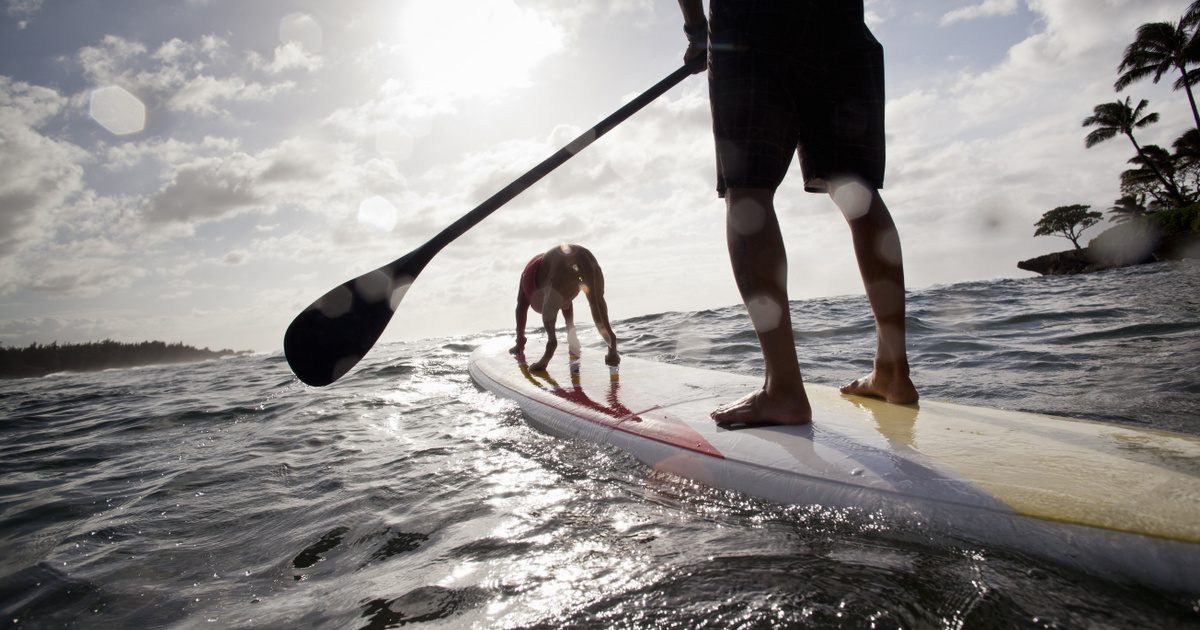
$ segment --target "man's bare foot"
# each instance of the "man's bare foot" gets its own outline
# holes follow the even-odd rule
[[[841,394],[864,396],[883,399],[890,403],[903,404],[917,403],[919,397],[915,386],[909,377],[903,376],[882,378],[874,370],[871,374],[855,380],[839,388]]]
[[[760,389],[753,392],[736,401],[722,405],[709,415],[718,424],[749,424],[802,425],[811,422],[811,409],[806,396],[802,391],[799,396],[789,396],[784,400],[769,397],[765,391]]]

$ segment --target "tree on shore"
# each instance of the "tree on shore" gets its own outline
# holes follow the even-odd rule
[[[1122,91],[1131,84],[1149,76],[1156,85],[1166,73],[1175,70],[1180,74],[1174,85],[1175,90],[1183,89],[1186,93],[1190,104],[1196,128],[1200,130],[1200,117],[1192,87],[1200,78],[1196,72],[1189,72],[1188,67],[1200,61],[1200,46],[1196,46],[1195,27],[1200,21],[1200,3],[1194,1],[1178,24],[1171,22],[1157,22],[1144,24],[1137,29],[1135,41],[1127,47],[1118,70],[1119,76],[1114,85],[1117,92]]]
[[[1152,224],[1162,226],[1178,217],[1183,224],[1176,232],[1199,231],[1200,223],[1189,223],[1200,207],[1200,114],[1193,88],[1200,83],[1200,0],[1192,0],[1178,22],[1155,22],[1143,24],[1137,29],[1134,41],[1126,47],[1118,69],[1114,88],[1118,93],[1141,79],[1149,78],[1156,84],[1169,74],[1178,74],[1173,90],[1186,92],[1195,126],[1181,134],[1172,144],[1171,152],[1155,144],[1142,145],[1134,133],[1160,121],[1158,113],[1147,111],[1148,101],[1142,98],[1134,106],[1132,97],[1096,105],[1092,114],[1083,120],[1082,127],[1091,128],[1084,141],[1088,149],[1122,134],[1127,138],[1137,154],[1127,161],[1133,166],[1120,174],[1120,198],[1107,209],[1113,223],[1124,224],[1122,234]],[[1061,236],[1071,241],[1077,251],[1083,249],[1077,241],[1083,231],[1099,222],[1103,216],[1086,205],[1059,206],[1045,213],[1036,224],[1035,236]],[[1106,232],[1092,242],[1103,240]]]
[[[1114,205],[1108,209],[1108,214],[1112,215],[1112,221],[1115,223],[1123,223],[1127,221],[1139,219],[1149,214],[1149,210],[1142,201],[1142,195],[1126,194],[1117,200]]]
[[[1089,148],[1120,135],[1126,136],[1134,147],[1142,165],[1149,169],[1163,185],[1171,203],[1184,206],[1186,202],[1177,184],[1163,173],[1155,159],[1148,157],[1146,151],[1138,142],[1134,134],[1134,130],[1144,128],[1158,121],[1160,116],[1154,112],[1145,112],[1149,102],[1143,98],[1135,108],[1131,104],[1131,97],[1126,97],[1125,101],[1115,101],[1094,106],[1093,115],[1084,119],[1082,127],[1096,127],[1086,137],[1085,146]]]
[[[1194,129],[1190,129],[1175,140],[1172,146],[1174,150],[1174,157],[1180,164],[1186,168],[1192,168],[1200,166],[1200,130]]]
[[[1160,208],[1169,208],[1187,204],[1182,200],[1191,197],[1192,191],[1179,183],[1179,176],[1187,172],[1181,173],[1182,163],[1166,150],[1156,145],[1144,145],[1142,155],[1132,157],[1127,161],[1135,167],[1125,171],[1120,175],[1121,191],[1126,194],[1138,194],[1147,196],[1153,199],[1153,206]],[[1161,183],[1164,178],[1179,192],[1178,196]]]
[[[1079,244],[1078,240],[1084,230],[1094,225],[1102,218],[1102,213],[1095,211],[1090,211],[1090,205],[1078,204],[1058,207],[1044,213],[1041,219],[1035,225],[1036,229],[1034,237],[1047,235],[1064,237],[1071,241],[1077,251],[1083,249]]]
[[[61,371],[91,371],[149,365],[192,362],[218,358],[243,353],[228,349],[219,350],[201,349],[179,343],[166,343],[159,341],[146,341],[138,343],[127,343],[105,340],[80,344],[64,344],[52,343],[48,345],[32,344],[25,348],[10,347],[0,347],[0,378],[34,377]]]

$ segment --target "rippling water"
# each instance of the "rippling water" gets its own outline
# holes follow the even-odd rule
[[[1175,627],[1200,624],[1200,595],[1159,593],[1069,571],[1010,551],[948,543],[849,512],[777,505],[657,475],[619,451],[550,438],[526,426],[516,407],[472,386],[465,367],[472,347],[498,333],[380,346],[340,384],[318,391],[298,384],[280,355],[241,357],[208,363],[0,382],[0,623],[14,627],[390,627],[411,623],[450,627],[923,627]],[[914,376],[925,398],[1080,417],[1200,434],[1200,264],[1159,264],[1086,276],[967,283],[913,291],[908,323]],[[751,374],[760,371],[758,350],[740,306],[712,311],[650,315],[616,323],[625,354]],[[862,297],[837,297],[792,303],[804,373],[812,381],[836,385],[869,370],[872,326]]]

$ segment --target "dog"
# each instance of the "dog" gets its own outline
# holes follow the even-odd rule
[[[532,258],[526,266],[520,278],[516,309],[516,344],[509,352],[522,358],[526,342],[525,329],[528,309],[540,314],[548,337],[542,358],[529,366],[530,371],[544,371],[557,348],[556,327],[558,311],[562,312],[566,324],[570,360],[574,361],[580,354],[580,346],[575,331],[572,301],[582,290],[589,303],[594,324],[608,346],[605,363],[610,366],[619,366],[620,359],[617,349],[617,339],[611,328],[604,293],[604,279],[601,267],[592,253],[581,245],[564,243]]]

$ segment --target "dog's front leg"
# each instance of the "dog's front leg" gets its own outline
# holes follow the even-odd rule
[[[569,301],[562,310],[567,333],[568,341],[569,361],[577,361],[581,355],[581,345],[576,334],[572,305]]]
[[[556,328],[557,313],[559,309],[556,308],[552,309],[545,309],[543,312],[543,321],[547,336],[547,340],[544,353],[541,359],[528,367],[532,371],[541,371],[546,369],[557,347]]]

